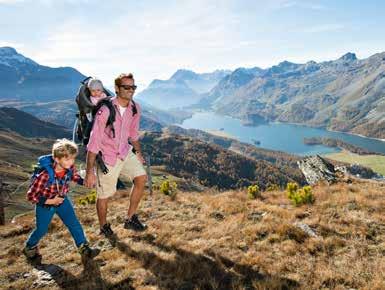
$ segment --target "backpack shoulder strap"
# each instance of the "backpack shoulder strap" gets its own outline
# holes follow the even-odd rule
[[[107,126],[110,125],[112,125],[114,123],[116,116],[116,111],[114,106],[111,100],[110,99],[108,100],[102,100],[102,102],[105,101],[105,105],[108,107],[109,111],[109,117],[107,122]]]
[[[53,165],[54,161],[52,156],[51,154],[49,155],[44,155],[39,157],[38,159],[38,163],[36,164],[34,174],[36,170],[39,173],[45,170],[48,172],[49,176],[49,181],[48,181],[50,184],[54,182],[54,172]]]
[[[69,181],[72,179],[74,171],[73,168],[69,168],[71,169],[68,169],[67,176]]]
[[[89,76],[87,77],[83,80],[80,82],[80,83],[84,85],[88,83],[88,81],[93,77]]]
[[[104,106],[106,106],[107,107],[109,111],[109,115],[107,120],[106,127],[109,126],[110,126],[114,137],[115,137],[115,131],[113,125],[113,124],[115,121],[116,116],[116,112],[113,104],[111,100],[111,98],[107,98],[98,102],[98,103],[94,108],[92,112],[93,120],[92,122],[94,122],[96,113]]]
[[[135,116],[138,112],[136,104],[133,99],[132,102],[133,103],[132,106],[132,116]]]

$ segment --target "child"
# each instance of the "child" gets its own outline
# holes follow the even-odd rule
[[[71,202],[67,196],[69,189],[69,182],[73,181],[83,185],[83,180],[76,171],[74,164],[78,150],[76,144],[66,139],[59,139],[53,144],[52,155],[43,156],[38,160],[43,169],[32,182],[27,194],[27,199],[35,204],[36,226],[27,241],[23,252],[28,259],[33,259],[41,257],[38,251],[38,244],[41,238],[47,233],[49,225],[55,213],[57,214],[69,230],[81,255],[87,258],[93,258],[99,254],[100,250],[90,248],[84,234],[83,229],[76,216]]]

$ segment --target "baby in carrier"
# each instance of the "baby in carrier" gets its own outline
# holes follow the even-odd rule
[[[76,99],[79,111],[77,115],[78,120],[76,132],[76,136],[78,141],[83,145],[87,145],[89,140],[89,136],[91,131],[95,114],[98,109],[102,104],[109,105],[108,99],[112,96],[104,87],[102,81],[96,78],[90,77],[82,81]]]
[[[111,132],[115,137],[115,131],[113,125],[115,118],[116,112],[111,100],[112,96],[111,92],[104,88],[103,83],[98,79],[89,77],[82,81],[76,99],[79,111],[77,115],[77,124],[74,130],[74,142],[77,136],[77,143],[83,144],[84,148],[88,144],[95,116],[102,106],[106,106],[110,112],[106,123],[106,127],[110,127]],[[104,163],[101,152],[100,151],[96,157],[96,162],[104,174],[108,174],[108,169]],[[124,184],[118,179],[117,189],[124,188]],[[134,101],[133,101],[132,114],[135,115],[137,111]]]
[[[87,88],[89,89],[90,95],[90,100],[93,105],[97,107],[98,102],[108,97],[104,91],[104,89],[102,81],[96,78],[90,78],[87,84]],[[93,119],[92,112],[86,114],[89,121],[92,122]]]

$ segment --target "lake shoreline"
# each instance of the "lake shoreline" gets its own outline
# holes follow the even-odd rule
[[[239,121],[242,125],[249,127],[257,127],[262,125],[277,124],[285,124],[302,126],[310,128],[319,129],[321,129],[330,132],[345,134],[347,134],[373,140],[380,141],[385,143],[385,139],[377,138],[373,137],[369,137],[361,134],[344,131],[332,130],[322,126],[318,127],[319,126],[312,126],[304,123],[286,122],[275,121],[263,123],[256,125],[246,125],[242,124],[243,120],[238,118],[232,117],[234,116],[220,114],[214,111],[208,110],[198,110],[192,112],[192,116],[195,113],[211,113],[219,116],[228,118]],[[190,118],[188,118],[182,121],[182,122],[188,119]]]
[[[226,138],[233,139],[240,142],[240,140],[234,136],[222,130],[217,130],[205,129],[207,130],[203,130],[206,132],[216,136]]]
[[[304,156],[319,154],[336,153],[341,151],[339,147],[333,148],[321,144],[317,145],[308,145],[303,143],[303,138],[322,137],[337,139],[368,150],[372,152],[377,152],[381,154],[385,154],[384,140],[377,138],[373,138],[347,132],[341,132],[330,130],[320,127],[316,127],[298,123],[276,122],[271,122],[254,126],[245,126],[240,119],[210,111],[201,110],[194,112],[192,117],[184,121],[180,126],[186,129],[199,129],[218,136],[235,139],[241,142],[249,143],[259,148],[276,151],[280,151],[295,155]],[[254,140],[258,140],[258,145]]]
[[[353,135],[351,136],[356,136],[368,139],[384,142],[385,144],[385,139],[370,137],[360,134],[350,132],[346,131],[340,131],[327,129],[326,127],[322,127],[312,126],[306,124],[298,123],[285,122],[281,122],[273,121],[275,122],[270,122],[266,124],[288,124],[293,125],[304,126],[310,128],[322,129],[329,132],[339,133]]]

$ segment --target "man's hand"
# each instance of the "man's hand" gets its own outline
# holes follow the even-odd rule
[[[146,163],[141,152],[141,147],[139,141],[131,141],[131,143],[134,149],[135,149],[135,153],[141,163],[144,164]]]
[[[86,175],[84,179],[83,185],[89,188],[93,188],[96,183],[96,178],[94,169],[96,157],[98,155],[89,151],[87,152],[86,163]]]
[[[55,197],[51,199],[47,199],[45,203],[47,205],[52,205],[57,206],[63,203],[64,199],[64,198],[59,196],[55,196]]]
[[[95,186],[96,182],[96,176],[94,172],[92,170],[91,172],[87,172],[84,180],[84,186],[88,187],[89,188],[93,188]]]

